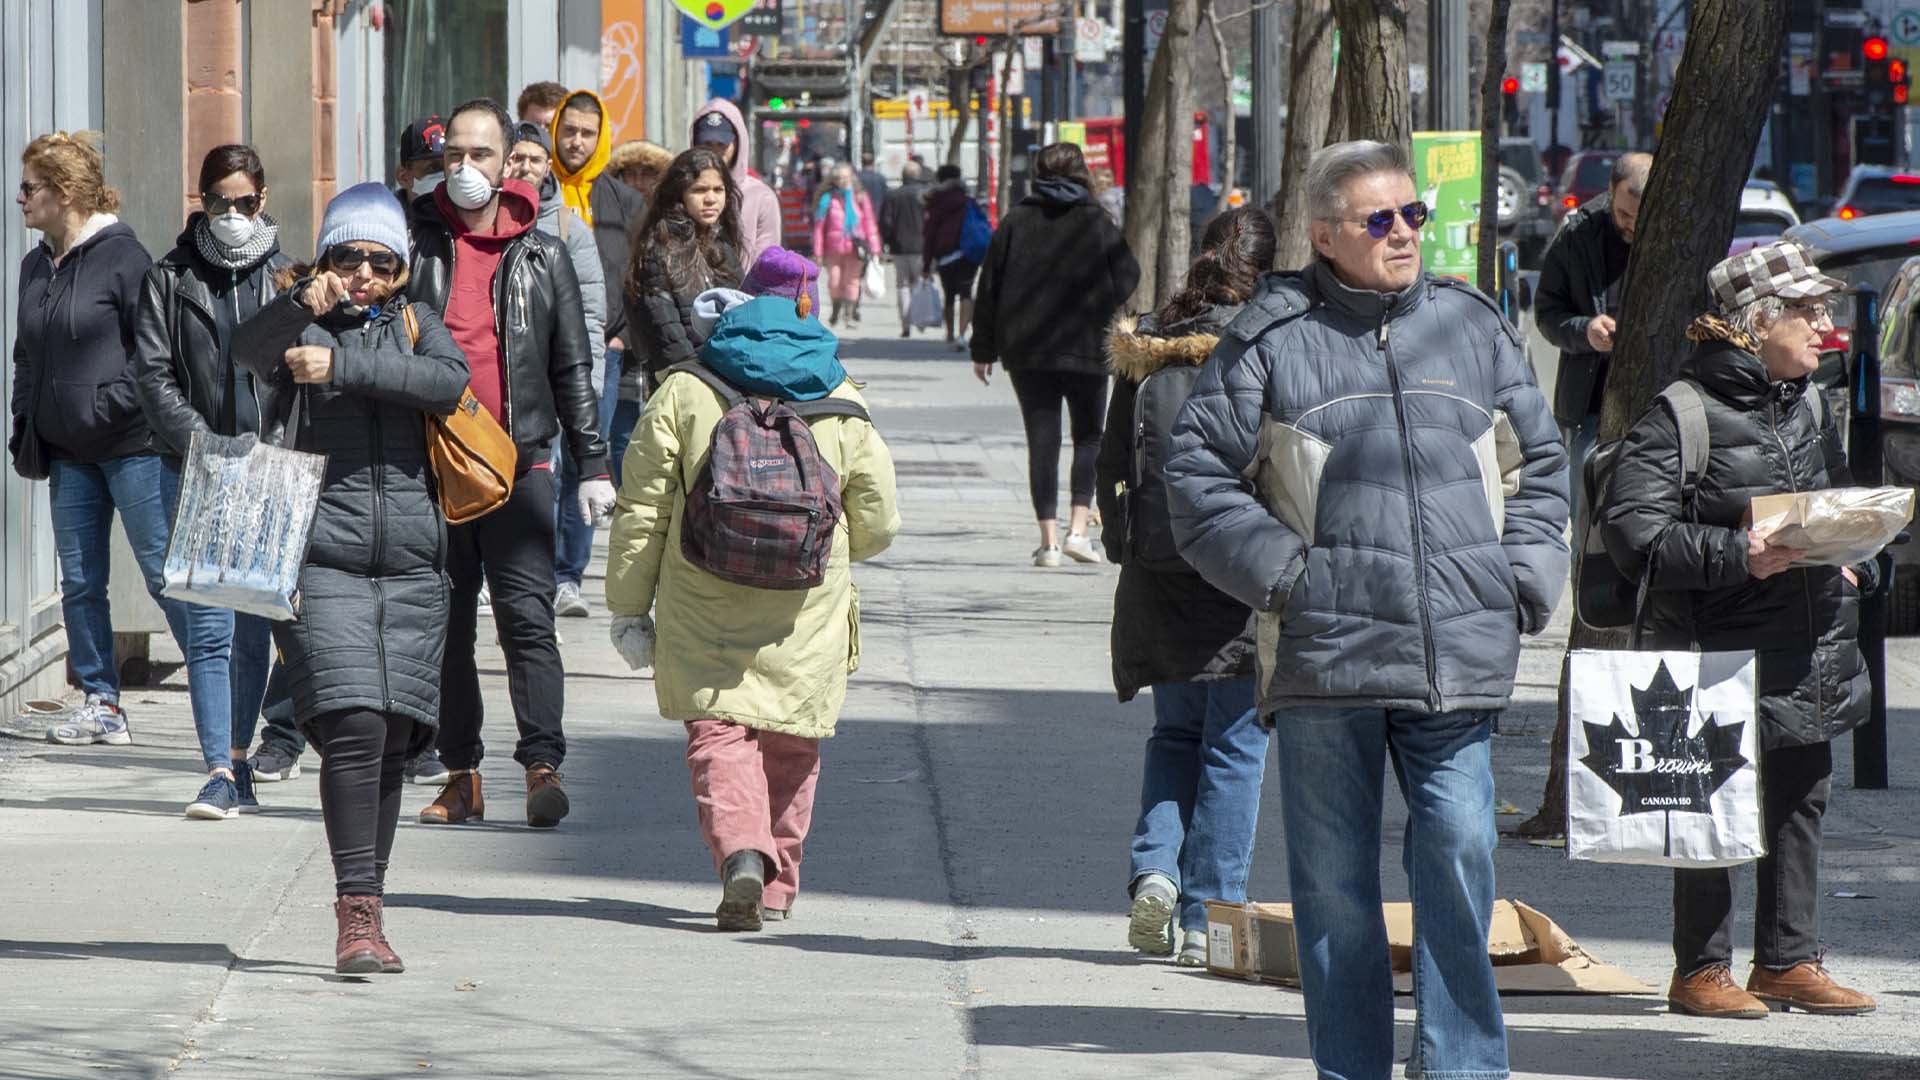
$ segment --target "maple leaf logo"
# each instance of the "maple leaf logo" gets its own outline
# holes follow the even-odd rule
[[[1658,810],[1710,814],[1710,797],[1731,777],[1749,763],[1739,749],[1745,723],[1718,726],[1711,715],[1704,718],[1699,734],[1689,737],[1694,689],[1680,689],[1663,662],[1646,689],[1630,689],[1639,736],[1629,733],[1617,713],[1606,726],[1583,722],[1589,750],[1580,761],[1622,797],[1621,816]]]

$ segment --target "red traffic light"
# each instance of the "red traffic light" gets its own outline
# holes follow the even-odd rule
[[[1888,78],[1890,83],[1899,84],[1907,80],[1908,70],[1906,62],[1899,59],[1891,59],[1888,65]]]
[[[1517,94],[1520,86],[1519,81],[1516,77],[1509,76],[1504,78],[1501,86],[1501,90],[1503,94],[1510,96]]]
[[[1862,51],[1865,58],[1871,61],[1879,61],[1887,58],[1889,47],[1887,39],[1879,36],[1871,36],[1862,41]]]
[[[1901,84],[1893,87],[1892,94],[1892,99],[1895,104],[1900,105],[1907,105],[1909,102],[1910,91],[1907,85]]]

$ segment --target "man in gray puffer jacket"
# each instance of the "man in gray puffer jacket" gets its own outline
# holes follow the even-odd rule
[[[1521,635],[1544,627],[1566,582],[1567,464],[1557,429],[1512,328],[1478,291],[1422,272],[1419,231],[1426,221],[1404,150],[1385,144],[1353,141],[1320,150],[1307,171],[1315,261],[1303,272],[1271,275],[1222,336],[1182,413],[1166,472],[1175,533],[1183,555],[1209,582],[1256,610],[1259,710],[1276,726],[1294,908],[1312,1052],[1321,1074],[1382,1080],[1393,1067],[1393,997],[1379,875],[1383,758],[1390,753],[1410,811],[1403,854],[1417,911],[1414,969],[1422,985],[1410,1075],[1506,1077],[1504,1025],[1486,948],[1493,893],[1494,818],[1488,736],[1513,687]]]

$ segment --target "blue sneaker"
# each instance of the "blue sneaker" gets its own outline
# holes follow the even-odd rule
[[[245,761],[235,761],[232,767],[234,772],[238,809],[240,813],[253,813],[261,810],[256,795],[251,766]]]
[[[216,774],[209,777],[196,798],[185,810],[186,818],[202,820],[220,820],[237,816],[239,812],[239,797],[235,782],[222,775]]]

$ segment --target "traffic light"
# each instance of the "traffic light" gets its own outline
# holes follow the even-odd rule
[[[1877,62],[1887,60],[1889,48],[1887,39],[1878,35],[1865,38],[1862,42],[1862,52],[1865,59],[1870,62]]]
[[[1506,76],[1501,83],[1501,90],[1503,97],[1503,122],[1510,131],[1518,122],[1518,112],[1517,97],[1520,86],[1519,80],[1512,76]]]
[[[1876,110],[1885,108],[1893,104],[1893,82],[1890,78],[1890,64],[1888,41],[1878,35],[1865,37],[1861,43],[1861,54],[1863,61],[1863,91],[1868,108]]]
[[[1894,59],[1888,62],[1888,79],[1892,89],[1892,103],[1897,106],[1907,105],[1909,101],[1911,78],[1907,64],[1904,60]]]

